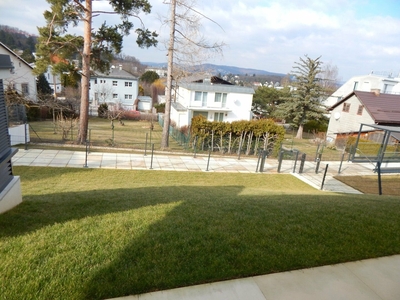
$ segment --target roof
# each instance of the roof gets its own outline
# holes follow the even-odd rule
[[[177,111],[187,111],[187,108],[186,108],[181,104],[178,102],[171,102],[171,106]]]
[[[202,79],[190,82],[182,82],[178,85],[188,90],[206,92],[220,92],[233,93],[250,94],[254,94],[254,89],[252,88],[234,85],[216,76],[212,76],[211,78],[206,79]]]
[[[354,91],[345,97],[340,101],[327,110],[332,110],[350,98],[355,95],[374,120],[376,124],[400,124],[400,95],[380,93],[370,92]]]
[[[29,67],[29,68],[33,69],[33,67],[27,62],[17,54],[5,45],[4,43],[0,42],[0,46],[1,46],[8,51],[8,52],[14,56]]]
[[[93,78],[109,78],[122,79],[137,80],[137,77],[134,76],[128,72],[124,70],[117,68],[112,68],[110,72],[106,74],[107,73],[96,72],[90,77]]]

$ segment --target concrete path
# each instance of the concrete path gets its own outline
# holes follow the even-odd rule
[[[126,300],[303,300],[329,300],[333,299],[358,300],[400,300],[400,255],[395,256],[372,259],[335,265],[266,275],[200,285],[119,298]],[[255,173],[258,166],[257,158],[242,157],[241,159],[215,156],[208,159],[208,156],[193,156],[157,154],[153,155],[93,152],[86,156],[86,152],[58,150],[46,150],[30,149],[28,150],[19,150],[12,160],[14,165],[87,168],[99,168],[137,170],[160,170],[183,171]],[[306,162],[302,173],[298,174],[298,168],[293,161],[283,161],[279,173],[289,173],[317,189],[321,189],[323,176],[326,170],[326,176],[322,190],[344,193],[361,193],[332,178],[340,173],[340,175],[373,175],[374,166],[370,164],[354,164],[350,162],[321,162],[318,173],[315,172],[316,164],[312,162]],[[278,161],[267,158],[263,174],[278,173]]]
[[[392,256],[334,265],[266,275],[200,285],[118,298],[113,298],[123,300],[339,300],[400,300],[400,255]]]

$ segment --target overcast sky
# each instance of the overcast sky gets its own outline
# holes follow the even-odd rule
[[[197,0],[196,9],[219,24],[220,27],[207,20],[203,20],[203,32],[210,42],[223,42],[227,45],[223,51],[223,55],[207,61],[216,64],[258,69],[280,73],[290,73],[295,62],[305,55],[314,58],[321,56],[321,61],[338,67],[340,81],[346,81],[353,76],[369,74],[372,70],[376,73],[391,73],[396,77],[400,72],[400,0],[394,0],[245,0],[239,1],[223,0],[215,1]],[[0,24],[12,26],[37,35],[37,26],[45,26],[43,12],[50,7],[45,0],[0,0]],[[125,38],[123,53],[135,57],[143,62],[166,62],[166,52],[162,42],[157,48],[143,50],[136,46],[134,32]],[[169,29],[160,25],[160,16],[168,17],[168,6],[161,0],[149,0],[153,7],[151,15],[143,15],[142,19],[147,27],[160,33],[160,39],[167,39]],[[108,1],[93,1],[98,8]],[[110,25],[114,18],[107,14],[107,20]],[[135,25],[139,25],[138,20],[131,18]],[[99,25],[101,16],[94,21]]]

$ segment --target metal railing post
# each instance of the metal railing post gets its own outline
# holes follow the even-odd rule
[[[318,174],[319,170],[319,168],[322,156],[322,153],[321,153],[319,154],[318,154],[316,166],[315,173]]]
[[[280,173],[282,163],[284,151],[282,151],[284,150],[280,151],[278,161],[278,165],[277,172]]]
[[[88,168],[87,160],[88,154],[88,140],[86,140],[86,144],[85,155],[85,163],[83,167],[86,168]]]
[[[146,133],[145,144],[145,151],[144,156],[148,155],[147,154],[147,147],[148,137],[148,133]]]
[[[211,147],[209,147],[209,153],[208,158],[206,171],[209,171],[209,165],[211,154]]]
[[[292,173],[295,173],[296,168],[298,159],[299,151],[296,151],[296,155],[293,169]]]
[[[299,169],[299,174],[303,173],[304,166],[306,158],[306,153],[303,153],[301,159],[301,161]]]
[[[152,144],[151,155],[151,160],[150,169],[153,169],[152,164],[153,166],[153,158],[154,148],[154,144]]]
[[[339,166],[338,173],[339,175],[341,172],[342,164],[344,159],[345,153],[342,153],[341,161]]]
[[[329,164],[326,164],[326,165],[323,178],[321,185],[321,189],[320,187],[321,191],[323,188],[326,176]]]

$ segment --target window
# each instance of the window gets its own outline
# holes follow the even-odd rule
[[[117,86],[118,84],[118,82],[116,81],[114,81],[112,82],[113,86]]]
[[[214,121],[223,122],[223,119],[224,113],[214,113]]]
[[[357,113],[358,115],[362,115],[363,109],[363,105],[359,105]]]
[[[350,104],[348,103],[344,103],[343,106],[343,112],[349,112],[350,108]]]
[[[97,79],[94,79],[94,83],[97,84]]]
[[[358,86],[358,82],[354,82],[353,90],[357,90]]]
[[[217,102],[222,102],[223,105],[227,103],[226,102],[227,94],[225,93],[215,93],[215,97],[214,101]]]
[[[206,106],[207,104],[207,92],[202,92],[196,91],[195,93],[195,97],[194,101],[202,101],[202,106]]]
[[[29,85],[26,83],[22,83],[21,86],[22,94],[26,95],[29,94]]]
[[[113,94],[113,98],[115,99],[118,98],[118,94]]]
[[[125,82],[125,87],[132,87],[132,82]]]
[[[125,99],[132,99],[132,95],[130,94],[125,94]]]

